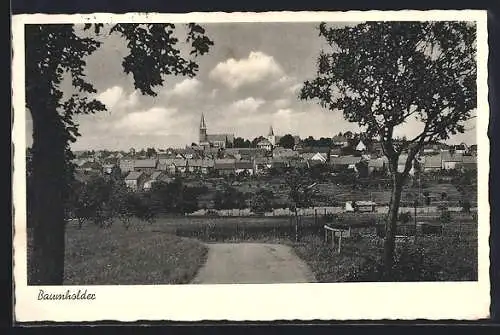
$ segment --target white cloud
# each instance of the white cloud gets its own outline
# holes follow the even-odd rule
[[[155,131],[167,127],[167,125],[171,125],[171,118],[177,113],[177,109],[175,108],[154,107],[145,111],[133,112],[128,114],[116,123],[116,128],[124,130],[129,130],[135,133],[141,133],[151,131]]]
[[[138,104],[139,96],[139,92],[136,90],[131,93],[132,94],[127,95],[121,86],[113,86],[96,96],[96,98],[105,104],[109,111],[115,110],[134,107]]]
[[[231,104],[230,108],[238,112],[242,111],[247,112],[253,112],[255,111],[266,102],[262,99],[258,98],[256,99],[252,97],[248,97],[248,98],[240,100],[237,101]]]
[[[183,97],[188,96],[192,94],[195,94],[199,89],[201,85],[201,83],[198,79],[194,78],[187,78],[180,82],[175,85],[171,92],[171,94]]]
[[[227,59],[226,61],[218,63],[212,71],[210,72],[209,77],[214,80],[222,83],[228,87],[235,89],[247,84],[257,83],[266,79],[278,79],[284,76],[283,70],[273,57],[258,51],[252,51],[247,58],[237,60],[233,58]]]
[[[117,104],[123,96],[124,92],[122,87],[120,86],[113,86],[98,95],[97,98],[99,100],[106,105],[108,109],[112,109],[113,107],[117,105]]]

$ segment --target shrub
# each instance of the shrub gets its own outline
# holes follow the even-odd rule
[[[451,212],[447,210],[443,210],[441,213],[440,217],[440,221],[443,223],[447,223],[451,222]]]
[[[455,281],[466,281],[477,280],[477,241],[462,238],[454,236],[454,237],[437,238],[429,237],[421,240],[416,244],[408,244],[396,249],[395,258],[392,276],[389,278],[383,278],[383,264],[381,256],[372,256],[364,257],[363,261],[346,275],[346,281]]]
[[[462,208],[462,212],[468,214],[470,214],[471,208],[471,204],[469,200],[465,199],[460,201],[460,205]]]
[[[395,259],[392,274],[390,278],[384,278],[383,269],[383,263],[381,257],[369,257],[354,271],[348,277],[348,281],[394,281],[401,282],[424,281],[434,281],[438,280],[439,266],[435,263],[429,262],[431,261],[426,255],[423,248],[411,245],[405,246],[401,249],[396,251]]]
[[[411,220],[412,216],[410,212],[406,212],[404,213],[400,213],[399,217],[399,221],[403,223],[403,224],[407,224]]]

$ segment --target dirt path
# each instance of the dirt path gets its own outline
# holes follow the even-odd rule
[[[301,259],[297,257],[289,246],[277,244],[245,243],[223,243],[219,244],[208,244],[209,250],[207,262],[200,270],[192,284],[259,284],[282,283],[295,283],[314,282],[315,280],[313,275],[307,266]]]

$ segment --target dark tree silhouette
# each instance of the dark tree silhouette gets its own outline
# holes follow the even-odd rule
[[[272,210],[272,203],[274,196],[272,191],[261,188],[255,193],[251,199],[251,210],[255,213],[264,213]]]
[[[384,155],[388,158],[393,190],[387,219],[384,252],[385,274],[389,280],[393,268],[396,224],[402,189],[417,154],[423,146],[437,140],[446,140],[453,134],[465,132],[464,122],[471,118],[476,105],[476,91],[475,28],[472,24],[464,22],[369,22],[346,28],[330,28],[325,23],[319,24],[319,33],[329,45],[329,50],[321,52],[317,64],[317,77],[311,81],[306,81],[300,93],[300,99],[317,99],[322,106],[330,110],[340,110],[348,121],[357,123],[365,129],[365,133],[369,138],[377,137],[381,143]],[[402,142],[395,142],[394,129],[410,119],[422,124],[421,134]],[[408,154],[403,172],[397,170],[399,155],[406,150]]]
[[[146,151],[146,156],[150,158],[151,158],[155,157],[157,153],[155,148],[147,148]]]
[[[249,140],[245,140],[245,139],[240,137],[236,137],[234,140],[233,147],[236,148],[249,148],[251,147],[251,143]]]
[[[285,177],[285,182],[288,188],[288,195],[289,209],[294,213],[295,219],[295,231],[296,235],[295,238],[298,242],[298,224],[299,220],[298,215],[298,209],[308,207],[312,205],[312,188],[314,184],[311,184],[311,182],[308,178],[297,171],[293,170],[288,172]]]
[[[214,200],[214,207],[217,209],[241,209],[245,208],[245,195],[239,191],[235,188],[227,185],[225,185],[224,189],[216,192]]]
[[[261,136],[254,138],[251,143],[251,147],[256,149],[258,142],[260,142],[260,141],[265,139],[265,137]]]
[[[284,148],[291,149],[293,149],[295,145],[295,141],[294,137],[290,134],[287,134],[282,137],[281,137],[279,141],[279,145]]]
[[[64,270],[64,238],[65,230],[64,201],[67,191],[68,180],[72,175],[70,142],[74,142],[79,135],[78,126],[74,119],[75,114],[87,114],[105,110],[105,106],[98,101],[88,97],[97,91],[85,78],[86,58],[102,45],[96,38],[79,36],[74,25],[49,24],[51,25],[26,25],[25,31],[26,107],[31,113],[33,122],[32,169],[32,198],[30,202],[33,231],[33,251],[30,260],[33,275],[29,278],[29,284],[48,285],[62,285]],[[106,32],[103,24],[85,24],[84,29],[90,35],[103,33],[117,33],[127,40],[130,53],[123,59],[122,64],[124,72],[133,76],[135,89],[146,95],[156,96],[155,88],[164,84],[164,74],[194,76],[199,68],[193,60],[185,59],[177,46],[178,40],[174,35],[175,26],[171,24],[116,24]],[[205,34],[204,29],[200,25],[189,23],[186,42],[192,47],[191,56],[204,55],[213,43]],[[65,74],[69,75],[74,91],[67,99],[63,94],[61,86]]]

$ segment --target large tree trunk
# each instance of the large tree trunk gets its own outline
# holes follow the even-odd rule
[[[64,207],[63,203],[64,195],[65,149],[66,140],[64,134],[64,128],[56,111],[51,111],[45,106],[33,112],[33,176],[32,190],[33,194],[32,205],[33,248],[29,266],[32,275],[28,278],[28,285],[62,285],[64,273],[64,258],[65,228]]]
[[[385,230],[384,255],[384,280],[390,280],[391,278],[394,261],[395,240],[396,230],[396,226],[398,215],[402,191],[404,179],[396,172],[392,174],[392,190],[389,211],[387,215],[387,218]]]

